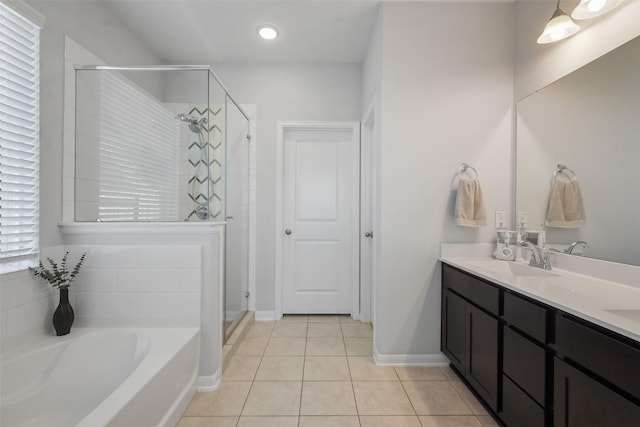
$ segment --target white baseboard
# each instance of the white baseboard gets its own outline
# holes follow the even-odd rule
[[[377,365],[404,365],[408,366],[412,365],[429,366],[448,366],[450,362],[443,354],[420,354],[404,355],[400,354],[384,355],[380,354],[374,348],[374,359]]]
[[[198,377],[197,388],[198,392],[208,392],[216,390],[220,384],[220,370],[217,370],[215,374],[211,376],[202,376]]]
[[[277,320],[275,311],[256,311],[255,314],[255,321],[272,321]]]

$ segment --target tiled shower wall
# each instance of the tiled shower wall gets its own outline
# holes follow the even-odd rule
[[[206,106],[189,106],[188,115],[199,121],[203,118],[207,118],[207,124],[201,137],[196,133],[189,131],[186,150],[188,155],[186,164],[188,181],[187,182],[187,193],[188,197],[185,217],[191,221],[203,221],[196,214],[197,203],[201,203],[209,206],[209,221],[224,221],[224,208],[223,204],[224,196],[224,131],[225,116],[223,105],[210,105],[208,109]],[[205,144],[206,153],[203,149],[202,144]]]

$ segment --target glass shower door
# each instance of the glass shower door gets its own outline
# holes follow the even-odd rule
[[[227,95],[226,104],[226,130],[225,134],[226,152],[226,228],[225,241],[226,245],[225,274],[225,340],[231,334],[248,308],[249,218],[249,122],[242,112]]]

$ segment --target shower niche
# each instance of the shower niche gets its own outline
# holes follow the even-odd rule
[[[185,223],[202,222],[225,223],[225,256],[224,325],[228,335],[247,309],[248,292],[249,222],[249,143],[249,117],[235,101],[209,67],[195,66],[121,67],[96,66],[75,66],[75,113],[74,146],[72,153],[75,169],[74,173],[73,212],[74,222],[115,223]]]

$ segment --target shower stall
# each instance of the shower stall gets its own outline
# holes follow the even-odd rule
[[[212,70],[206,66],[156,66],[148,67],[75,66],[75,171],[74,222],[209,222],[225,224],[223,307],[225,341],[248,309],[250,150],[250,117],[233,98]]]

